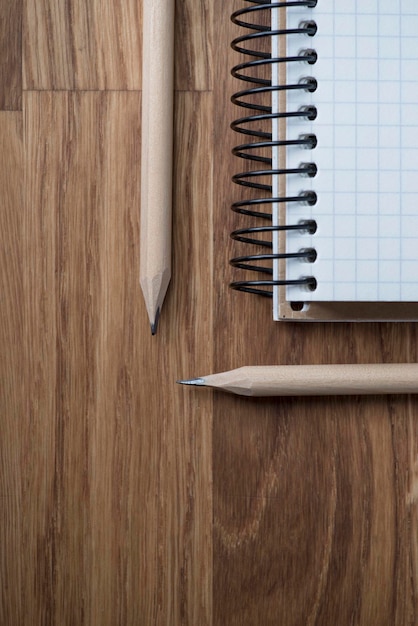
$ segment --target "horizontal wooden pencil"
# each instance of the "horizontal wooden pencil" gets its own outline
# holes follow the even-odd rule
[[[321,365],[246,366],[229,371],[210,375],[199,378],[177,381],[181,384],[210,387],[245,396],[299,396],[322,395],[407,394],[418,393],[418,364],[342,364],[330,365]]]
[[[151,327],[152,335],[156,332],[161,309],[171,277],[172,197],[173,122],[174,28],[174,0],[144,0],[143,5],[142,145],[141,156],[141,209],[140,232],[140,282]]]

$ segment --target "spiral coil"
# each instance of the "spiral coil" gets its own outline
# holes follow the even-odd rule
[[[246,142],[236,146],[231,152],[239,158],[256,164],[262,169],[253,169],[236,174],[232,179],[235,184],[245,188],[265,192],[265,197],[247,198],[233,203],[231,209],[236,213],[272,222],[272,213],[267,209],[276,203],[296,203],[316,204],[317,198],[313,190],[302,191],[300,195],[292,197],[283,196],[273,197],[273,187],[271,182],[265,182],[265,177],[293,175],[312,177],[316,175],[316,165],[312,163],[302,163],[296,168],[273,169],[272,147],[298,145],[309,150],[315,149],[317,142],[316,136],[310,133],[292,139],[274,140],[270,129],[265,130],[265,125],[282,118],[296,117],[313,120],[317,117],[317,109],[311,105],[303,106],[295,111],[273,111],[271,106],[263,102],[264,95],[293,90],[313,93],[317,87],[316,79],[308,75],[296,84],[272,84],[272,80],[260,76],[264,68],[269,68],[274,64],[299,63],[303,62],[310,66],[315,64],[318,56],[313,48],[302,49],[297,56],[272,56],[272,52],[254,49],[258,42],[265,44],[273,37],[305,34],[311,37],[315,36],[317,28],[313,19],[301,22],[297,28],[287,29],[274,29],[270,26],[256,23],[257,16],[263,11],[282,8],[300,6],[313,9],[317,4],[317,0],[299,0],[272,3],[265,0],[245,0],[252,4],[234,12],[231,17],[233,23],[249,32],[234,39],[231,44],[233,50],[251,59],[232,67],[231,76],[252,85],[232,95],[231,101],[239,107],[248,110],[249,114],[234,121],[230,126],[234,131],[246,137]],[[272,241],[260,238],[274,232],[295,230],[311,234],[317,230],[315,220],[306,220],[301,223],[276,226],[271,225],[242,228],[230,233],[233,240],[272,249]],[[293,253],[268,253],[247,255],[233,258],[230,262],[233,267],[270,275],[274,274],[272,267],[265,265],[264,261],[272,262],[277,259],[297,258],[312,263],[317,258],[314,248],[306,248]],[[235,281],[229,285],[234,289],[268,297],[272,296],[272,286],[293,285],[303,285],[312,290],[316,288],[315,278],[310,276],[294,280],[277,280],[267,279]]]

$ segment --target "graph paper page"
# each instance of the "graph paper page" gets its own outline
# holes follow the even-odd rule
[[[287,140],[311,133],[317,137],[317,146],[313,151],[290,145],[286,150],[286,168],[297,168],[303,162],[314,162],[319,170],[313,179],[296,174],[286,176],[286,197],[294,197],[307,190],[315,190],[318,202],[313,206],[297,202],[288,202],[286,223],[293,224],[311,218],[317,222],[317,232],[311,236],[297,231],[287,234],[287,253],[311,247],[317,251],[317,259],[313,264],[297,260],[287,261],[287,279],[295,279],[311,275],[318,281],[315,292],[299,286],[287,287],[287,300],[344,301],[418,301],[418,2],[414,0],[354,0],[348,3],[337,0],[318,0],[316,8],[292,7],[287,9],[287,28],[297,28],[302,21],[314,20],[318,28],[315,36],[287,35],[287,57],[297,56],[307,48],[317,52],[317,62],[312,65],[302,61],[287,64],[287,84],[297,84],[302,79],[313,76],[319,85],[314,93],[297,90],[287,92],[287,111],[296,111],[305,105],[315,105],[318,117],[312,121],[301,118],[288,118],[287,123]]]

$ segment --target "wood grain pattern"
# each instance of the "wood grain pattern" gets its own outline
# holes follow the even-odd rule
[[[142,12],[142,1],[132,0],[122,3],[115,3],[108,0],[93,0],[87,4],[81,0],[67,0],[57,3],[52,0],[24,0],[23,37],[24,47],[23,85],[30,90],[100,89],[115,90],[135,90],[141,88]],[[177,89],[205,91],[212,88],[212,36],[213,12],[212,5],[204,0],[187,0],[177,3],[175,20],[176,36],[175,77]]]
[[[108,624],[165,623],[176,615],[176,623],[210,624],[211,500],[210,398],[197,409],[186,394],[174,394],[177,371],[187,366],[212,367],[209,350],[199,355],[194,343],[211,319],[207,309],[212,239],[201,247],[201,227],[211,230],[210,209],[200,223],[197,214],[185,230],[185,218],[203,194],[210,200],[212,182],[195,151],[211,152],[210,106],[205,106],[207,98],[184,94],[178,101],[178,126],[192,132],[181,157],[195,164],[187,173],[177,170],[179,209],[175,223],[176,249],[189,249],[187,264],[182,256],[175,258],[178,287],[170,299],[166,319],[182,319],[177,329],[161,320],[160,340],[151,339],[139,288],[138,261],[140,96],[135,93],[29,93],[25,98],[26,207],[24,232],[27,346],[26,360],[30,411],[24,427],[26,457],[22,509],[32,514],[24,525],[24,540],[32,567],[25,570],[24,597],[27,623]],[[195,268],[197,280],[207,287],[195,294],[189,264]],[[167,359],[166,344],[173,346],[174,358]],[[187,344],[189,358],[185,363],[183,349]]]
[[[213,89],[213,41],[214,37],[213,26],[213,3],[206,0],[186,0],[175,4],[175,45],[176,49],[175,60],[175,84],[177,90],[188,90],[205,91]]]
[[[179,372],[195,370],[203,366],[213,367],[212,307],[213,221],[213,143],[212,122],[213,102],[210,94],[178,93],[175,120],[175,136],[181,137],[174,161],[174,178],[175,182],[173,213],[173,277],[165,307],[165,317],[161,319],[155,352],[159,356],[155,369],[148,371],[149,387],[156,389],[155,372],[160,372],[160,382],[164,384],[164,393],[153,393],[153,401],[158,405],[154,415],[160,415],[162,427],[161,452],[161,481],[159,498],[161,515],[159,545],[164,547],[159,573],[162,611],[156,624],[200,624],[210,626],[212,620],[212,397],[200,400],[186,393],[175,383]]]
[[[16,0],[12,3],[7,0],[0,0],[0,110],[21,110],[22,106],[22,24],[23,0]]]
[[[25,89],[33,90],[104,89],[139,89],[141,77],[141,12],[141,4],[135,0],[116,4],[110,0],[94,0],[87,3],[82,0],[66,0],[62,3],[51,0],[24,0],[24,49],[23,54],[24,62],[23,83]]]
[[[128,477],[138,472],[138,463],[144,462],[137,437],[122,453],[119,443],[140,425],[131,418],[139,402],[130,385],[131,359],[123,356],[124,328],[132,326],[133,310],[125,311],[136,285],[132,270],[130,283],[122,278],[130,263],[135,264],[138,147],[133,130],[139,133],[139,94],[28,94],[25,101],[27,152],[27,203],[25,240],[29,243],[25,266],[28,270],[28,341],[31,351],[27,358],[31,405],[27,435],[28,463],[24,509],[33,511],[33,523],[26,525],[28,550],[35,567],[27,569],[26,594],[35,603],[25,602],[29,616],[52,623],[90,623],[93,612],[105,610],[104,623],[110,623],[124,615],[129,584],[135,584],[126,565],[127,552],[139,556],[141,549],[127,520],[135,515],[135,506],[127,495],[122,498]],[[115,159],[119,141],[123,141],[125,154]],[[118,601],[110,604],[111,588],[118,589]],[[98,585],[89,585],[93,571]],[[117,298],[108,299],[112,287]],[[115,228],[120,219],[125,228]],[[71,568],[73,558],[78,565]]]
[[[267,624],[368,624],[415,623],[414,602],[416,575],[413,570],[411,579],[406,575],[416,549],[416,511],[406,502],[408,465],[402,443],[405,431],[394,450],[394,412],[400,429],[406,428],[400,415],[413,411],[411,405],[397,403],[394,411],[376,400],[356,404],[340,399],[329,403],[296,402],[264,403],[254,425],[254,407],[241,406],[241,435],[239,440],[233,423],[223,427],[223,436],[228,443],[217,451],[217,430],[215,421],[214,445],[215,455],[215,554],[214,577],[215,623],[252,624],[258,619]],[[216,476],[219,471],[230,480],[216,481]],[[400,462],[404,469],[399,476],[396,470]],[[250,464],[252,473],[245,471]]]
[[[271,302],[230,291],[227,285],[236,276],[227,261],[246,248],[229,241],[229,231],[246,223],[228,210],[239,193],[229,178],[242,167],[229,151],[237,140],[228,124],[239,114],[228,98],[240,85],[229,76],[230,67],[238,61],[228,44],[240,31],[229,22],[229,13],[243,4],[186,0],[177,7],[176,65],[175,152],[173,274],[157,336],[151,337],[139,285],[140,77],[141,3],[24,1],[24,73],[23,112],[0,112],[1,170],[0,424],[2,435],[0,446],[0,623],[7,625],[187,626],[412,625],[418,623],[416,601],[418,590],[418,399],[410,397],[248,399],[177,386],[174,380],[248,364],[418,361],[417,324],[290,324],[272,322]],[[17,37],[10,21],[8,38]]]
[[[0,596],[0,622],[5,624],[22,623],[22,609],[20,591],[22,582],[23,560],[18,556],[22,548],[22,533],[21,494],[23,486],[22,477],[22,450],[21,439],[24,433],[22,420],[25,410],[25,396],[22,386],[22,371],[24,364],[23,319],[22,310],[24,301],[22,283],[22,207],[23,167],[22,132],[22,114],[14,112],[0,112],[0,142],[2,149],[0,156],[0,184],[1,192],[0,229],[1,235],[0,258],[0,421],[1,428],[0,447],[0,577],[2,581]]]

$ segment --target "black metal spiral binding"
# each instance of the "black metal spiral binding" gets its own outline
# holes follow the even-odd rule
[[[297,84],[273,85],[271,80],[257,76],[261,68],[281,63],[305,62],[308,68],[316,63],[317,55],[314,49],[308,48],[301,51],[298,56],[272,57],[271,53],[255,49],[256,42],[275,36],[291,36],[297,34],[315,35],[317,28],[313,19],[301,22],[297,28],[277,30],[272,30],[271,26],[259,24],[254,21],[262,11],[288,7],[302,6],[311,9],[317,5],[317,0],[297,0],[285,2],[270,2],[266,0],[245,0],[252,4],[234,12],[231,17],[233,23],[250,31],[232,41],[231,46],[236,51],[250,57],[249,61],[237,65],[231,70],[232,76],[253,85],[234,94],[231,99],[235,105],[249,110],[250,114],[236,120],[230,125],[233,130],[249,138],[247,142],[235,147],[232,152],[236,157],[259,164],[264,168],[235,174],[232,179],[235,184],[251,189],[267,192],[267,197],[245,199],[233,203],[231,208],[234,212],[271,221],[273,216],[265,208],[276,203],[305,203],[313,206],[317,200],[315,192],[308,190],[295,197],[272,197],[272,185],[261,181],[261,177],[293,174],[313,177],[316,173],[315,163],[302,163],[298,168],[286,169],[272,169],[272,158],[264,153],[277,146],[299,145],[309,150],[315,149],[317,141],[314,134],[306,134],[292,139],[272,140],[272,133],[262,127],[273,119],[297,117],[313,120],[318,115],[315,106],[304,106],[295,111],[272,112],[272,107],[261,102],[263,94],[282,91],[297,90],[313,93],[317,87],[316,79],[308,75]],[[258,226],[236,230],[230,234],[233,240],[272,249],[272,241],[257,237],[275,231],[296,230],[313,234],[316,230],[316,223],[311,219],[301,223],[276,226]],[[309,248],[293,253],[247,255],[233,258],[230,262],[233,267],[273,275],[273,268],[263,265],[264,261],[287,258],[297,258],[313,263],[316,258],[316,250]],[[310,276],[296,280],[247,280],[232,282],[230,286],[237,290],[271,297],[273,285],[302,284],[312,291],[316,288],[316,279]]]

